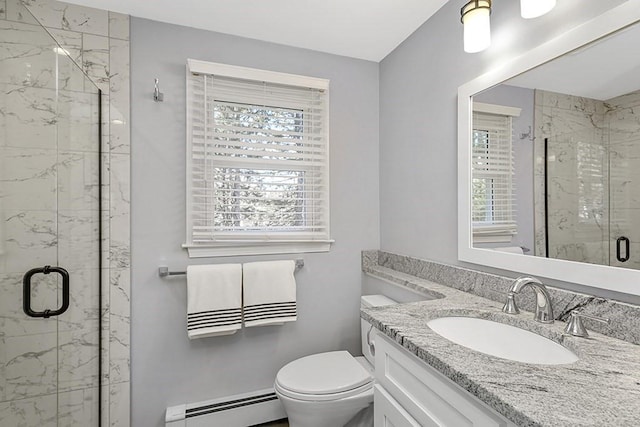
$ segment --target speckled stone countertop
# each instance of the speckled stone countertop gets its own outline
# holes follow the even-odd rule
[[[523,311],[520,315],[508,315],[501,312],[501,304],[475,295],[379,266],[370,266],[367,273],[424,293],[431,300],[362,310],[361,315],[383,333],[501,414],[520,426],[640,426],[640,346],[594,332],[586,339],[563,335],[565,323],[557,321],[550,325],[534,322],[532,313]],[[431,330],[427,325],[428,320],[445,316],[464,316],[484,318],[530,330],[561,344],[575,352],[579,358],[577,362],[566,365],[537,365],[510,361],[474,351],[447,340]]]

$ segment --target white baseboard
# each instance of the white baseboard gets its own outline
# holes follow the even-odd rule
[[[165,427],[209,427],[214,426],[237,427],[245,427],[285,418],[286,414],[282,405],[272,388],[232,396],[228,396],[220,399],[173,406],[166,409]]]

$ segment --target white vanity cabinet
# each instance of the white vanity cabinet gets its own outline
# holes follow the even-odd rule
[[[377,382],[374,395],[374,413],[375,427],[456,427],[471,426],[494,427],[515,427],[515,425],[428,365],[383,335],[378,333],[375,340],[375,376]]]

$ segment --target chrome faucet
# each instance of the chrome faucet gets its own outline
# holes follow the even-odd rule
[[[513,283],[509,291],[505,305],[503,307],[502,311],[509,314],[517,314],[520,312],[515,302],[514,296],[520,292],[524,287],[529,286],[533,289],[536,295],[536,308],[534,316],[534,320],[543,323],[553,323],[554,321],[553,311],[550,296],[544,284],[537,279],[530,277],[518,277]]]

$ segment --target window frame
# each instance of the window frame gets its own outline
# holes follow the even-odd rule
[[[188,250],[189,257],[201,257],[300,253],[311,252],[328,252],[334,240],[330,239],[330,183],[329,179],[330,165],[329,138],[329,80],[318,78],[203,61],[188,58],[186,73],[187,92],[186,127],[186,243],[181,246]],[[227,239],[202,243],[193,243],[193,224],[194,212],[191,207],[193,190],[192,171],[192,124],[189,80],[192,73],[264,82],[271,84],[317,89],[325,91],[325,109],[323,121],[325,132],[326,157],[323,164],[325,170],[326,188],[326,232],[319,238],[296,238],[294,231],[289,237],[284,232],[258,233],[254,239],[245,232],[239,232],[237,239]],[[268,161],[264,165],[265,169],[269,167]],[[261,170],[261,165],[254,170]]]

